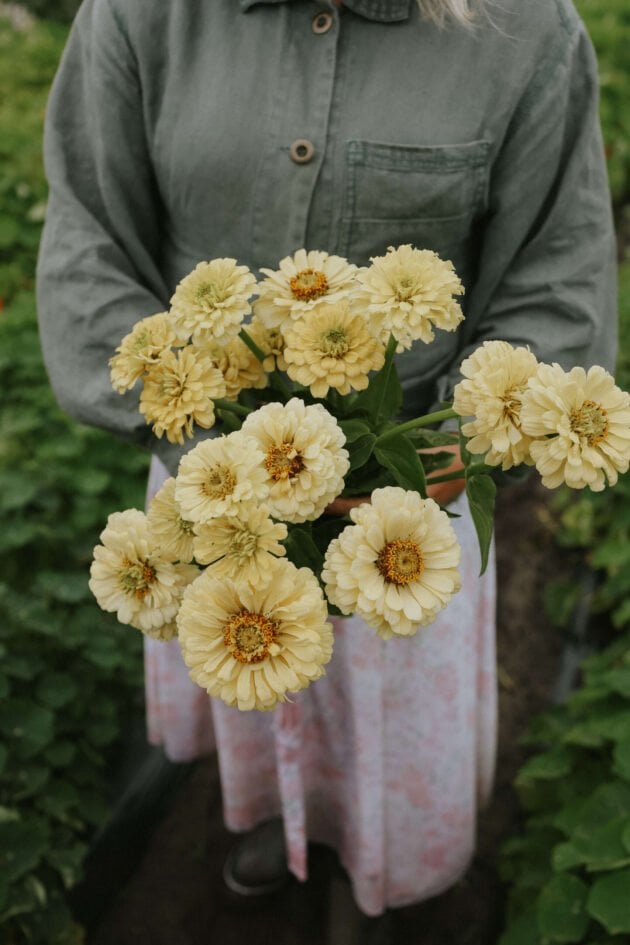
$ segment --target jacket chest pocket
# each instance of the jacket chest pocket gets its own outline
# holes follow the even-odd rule
[[[360,265],[367,264],[371,256],[382,255],[389,246],[410,243],[418,248],[431,249],[452,260],[461,278],[465,281],[470,269],[473,249],[471,238],[475,221],[485,210],[487,194],[489,142],[484,140],[463,144],[439,146],[404,146],[354,140],[347,143],[346,181],[339,238],[338,252]]]

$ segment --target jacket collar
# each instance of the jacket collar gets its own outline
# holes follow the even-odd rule
[[[384,23],[402,21],[409,18],[412,0],[344,0],[344,4],[355,13],[360,15],[367,19]],[[270,3],[289,2],[289,0],[240,0],[241,8],[245,11],[251,7],[263,3]]]

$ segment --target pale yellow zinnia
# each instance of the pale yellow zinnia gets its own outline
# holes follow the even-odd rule
[[[371,258],[372,266],[359,270],[357,277],[358,288],[353,295],[353,305],[360,311],[374,319],[380,329],[382,340],[386,343],[391,333],[397,338],[399,352],[410,348],[414,341],[419,340],[429,344],[434,338],[434,328],[449,331],[455,330],[463,318],[461,307],[454,297],[464,294],[464,287],[456,274],[452,262],[442,259],[433,251],[416,249],[408,243],[395,248],[391,246],[385,255]]]
[[[523,432],[520,417],[522,397],[529,379],[535,374],[538,364],[536,357],[526,348],[513,346],[504,341],[487,341],[462,363],[461,369],[464,379],[454,389],[453,409],[462,417],[474,417],[472,421],[462,425],[462,432],[468,438],[467,447],[472,454],[485,454],[485,463],[494,466],[500,465],[505,470],[523,463],[532,464],[529,450],[531,438]]]
[[[276,370],[281,371],[286,371],[286,362],[284,358],[285,339],[279,327],[268,328],[258,317],[254,316],[251,322],[242,326],[266,358],[261,362],[266,373],[270,373]]]
[[[267,506],[245,503],[239,506],[237,515],[226,515],[195,526],[194,549],[195,558],[199,563],[211,566],[214,575],[258,583],[268,576],[277,558],[286,555],[286,550],[281,543],[287,536],[287,528],[284,523],[272,521]]]
[[[256,286],[256,279],[247,267],[238,265],[234,258],[219,258],[206,262],[200,262],[191,273],[180,282],[171,300],[171,315],[178,335],[187,340],[191,335],[196,342],[202,343],[215,340],[222,344],[238,334],[244,317],[251,311],[250,299]]]
[[[369,385],[369,372],[379,370],[384,365],[384,344],[373,335],[363,315],[351,312],[347,299],[335,304],[322,304],[313,309],[309,316],[294,322],[286,332],[285,358],[289,377],[310,389],[312,396],[320,398],[325,397],[331,387],[344,396],[354,390],[363,390]]]
[[[320,404],[306,406],[299,398],[293,398],[285,405],[271,402],[249,415],[243,423],[242,432],[253,438],[262,454],[262,464],[268,489],[267,501],[272,517],[293,523],[317,519],[329,503],[341,493],[349,464],[348,452],[344,449],[345,437],[335,418]]]
[[[419,494],[396,487],[387,487],[373,491],[370,504],[364,504],[350,511],[354,524],[346,527],[330,544],[326,553],[322,578],[328,599],[345,614],[358,614],[384,638],[413,635],[419,627],[431,623],[461,585],[459,573],[460,547],[446,513],[431,499],[422,499]]]
[[[143,390],[141,394],[139,408],[147,423],[152,424],[155,435],[160,438],[165,434],[169,442],[184,445],[184,434],[191,438],[195,424],[205,429],[211,428],[215,422],[214,399],[225,397],[225,382],[222,374],[210,359],[201,355],[190,345],[176,352],[167,351],[150,367],[145,376]]]
[[[214,568],[207,569],[188,589],[178,616],[179,638],[184,660],[189,669],[191,678],[211,695],[219,697],[228,705],[244,710],[268,710],[285,701],[288,694],[301,690],[323,675],[325,665],[331,658],[333,643],[332,625],[327,621],[327,609],[319,583],[312,572],[305,568],[298,569],[288,561],[279,558],[275,563],[272,573],[254,586],[246,582],[214,577]]]
[[[133,387],[136,382],[154,362],[160,359],[164,352],[177,342],[171,318],[167,313],[159,313],[136,322],[131,332],[124,337],[114,356],[109,360],[111,382],[114,389],[121,394]]]
[[[183,516],[189,521],[200,523],[225,515],[237,515],[241,503],[265,501],[268,493],[267,478],[263,464],[264,456],[256,441],[241,431],[203,441],[181,458],[176,480],[175,497]]]
[[[226,387],[225,397],[229,400],[236,400],[241,391],[247,389],[261,389],[266,387],[268,383],[268,377],[263,365],[242,340],[237,337],[222,345],[212,343],[206,344],[199,348],[201,354],[210,358],[214,364],[223,376]]]
[[[169,639],[175,632],[174,622],[185,587],[199,574],[198,569],[188,564],[173,564],[156,544],[145,514],[135,509],[110,514],[106,527],[100,536],[101,544],[95,547],[89,586],[102,610],[116,613],[120,622],[133,626],[148,635],[160,639]]]
[[[155,542],[164,556],[173,561],[191,562],[193,558],[193,523],[182,518],[180,510],[175,498],[175,477],[167,479],[151,501],[147,513],[148,523]]]
[[[553,488],[565,483],[572,488],[581,489],[588,486],[592,491],[601,491],[607,483],[614,486],[620,473],[627,472],[630,461],[630,395],[615,385],[613,377],[601,367],[595,366],[586,371],[579,366],[566,373],[558,364],[542,364],[522,397],[521,421],[524,432],[535,438],[530,447],[531,454],[545,486]]]
[[[277,271],[264,268],[260,270],[267,278],[258,284],[258,298],[254,304],[254,312],[267,327],[286,327],[290,321],[307,315],[315,305],[323,301],[333,303],[347,297],[353,289],[357,267],[349,263],[345,258],[323,252],[300,249],[293,256],[285,257],[280,263]]]

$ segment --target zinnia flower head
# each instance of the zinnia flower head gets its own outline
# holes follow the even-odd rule
[[[371,504],[363,504],[349,512],[354,524],[346,527],[330,544],[326,553],[322,575],[328,599],[345,614],[358,614],[385,639],[397,635],[408,636],[414,634],[419,627],[431,623],[461,585],[459,573],[460,547],[446,513],[432,499],[422,499],[419,494],[396,487],[387,487],[373,491]]]
[[[159,313],[136,322],[131,332],[124,337],[114,356],[109,360],[111,382],[114,389],[121,394],[133,387],[136,382],[154,362],[158,359],[177,342],[171,318],[167,313]]]
[[[529,452],[531,438],[523,432],[520,418],[522,397],[529,380],[536,372],[538,365],[537,358],[525,347],[513,347],[504,341],[487,341],[462,363],[461,371],[465,379],[455,386],[453,408],[461,417],[474,417],[473,421],[463,424],[462,432],[468,438],[467,447],[472,454],[486,454],[485,463],[494,466],[501,465],[504,470],[523,463],[532,464]]]
[[[148,522],[155,543],[167,560],[189,563],[193,558],[193,524],[182,517],[180,510],[175,498],[175,477],[167,479],[151,501],[147,513]]]
[[[286,700],[287,694],[299,691],[324,674],[324,665],[331,659],[333,643],[332,625],[327,622],[327,608],[318,581],[308,568],[298,569],[284,558],[275,561],[271,574],[256,584],[215,577],[213,568],[207,569],[188,589],[178,616],[179,637],[183,656],[193,681],[228,704],[243,710],[267,710]]]
[[[251,311],[250,300],[256,285],[256,279],[246,266],[239,266],[234,258],[219,258],[208,262],[201,262],[179,284],[171,300],[171,313],[177,334],[186,340],[192,335],[194,341],[200,344],[210,341],[226,342],[237,335],[244,317]]]
[[[160,439],[165,433],[168,442],[184,444],[184,434],[191,438],[195,424],[208,430],[215,424],[214,399],[225,396],[225,382],[222,374],[209,358],[200,355],[193,346],[188,346],[176,352],[168,350],[150,367],[145,376],[144,387],[140,397],[139,408],[147,423],[152,424],[155,435]]]
[[[255,440],[262,457],[262,465],[268,489],[267,503],[272,516],[293,523],[317,519],[330,502],[341,493],[349,464],[348,452],[344,449],[345,437],[335,418],[320,404],[306,406],[299,398],[293,398],[286,405],[270,403],[250,414],[243,423],[242,432]]]
[[[194,552],[197,562],[211,566],[214,577],[224,576],[257,584],[268,576],[277,558],[286,555],[285,547],[279,543],[287,537],[287,526],[283,523],[276,523],[270,518],[267,506],[245,503],[239,506],[237,514],[221,516],[195,526]]]
[[[434,328],[450,331],[455,330],[463,318],[461,308],[454,296],[463,294],[464,288],[456,274],[452,262],[443,260],[433,251],[415,249],[408,243],[395,248],[390,247],[385,255],[371,258],[371,266],[360,270],[357,274],[358,287],[353,296],[353,306],[373,318],[379,326],[384,344],[392,333],[398,341],[398,352],[409,348],[416,339],[428,343],[434,339]]]
[[[165,557],[152,536],[145,514],[135,509],[110,514],[105,530],[100,535],[101,544],[95,547],[89,586],[102,610],[116,613],[120,622],[130,625],[155,638],[168,640],[174,633],[173,622],[177,614],[184,589],[199,573],[197,568],[188,564],[173,564]]]
[[[545,486],[555,488],[564,482],[572,488],[580,489],[587,486],[593,491],[601,491],[607,483],[615,485],[619,473],[627,472],[630,461],[630,395],[615,385],[613,377],[601,367],[595,366],[586,371],[579,366],[566,373],[558,364],[542,364],[530,380],[523,398],[521,421],[523,429],[529,436],[538,438],[531,443],[530,452]]]
[[[279,327],[268,328],[258,317],[254,316],[249,324],[243,327],[261,351],[267,355],[262,363],[265,372],[270,373],[275,370],[286,371],[286,363],[284,357],[285,339]]]
[[[175,497],[183,515],[189,522],[200,523],[225,515],[238,515],[240,503],[265,501],[268,493],[267,478],[263,464],[264,456],[257,442],[241,430],[227,435],[203,441],[181,458],[175,488]]]
[[[268,378],[263,365],[240,338],[235,337],[223,345],[214,343],[205,345],[199,349],[201,354],[211,359],[224,378],[226,389],[225,397],[230,400],[236,400],[240,392],[245,389],[261,389],[266,387],[268,383]]]
[[[370,371],[380,370],[384,362],[384,347],[381,341],[374,337],[365,319],[361,314],[351,312],[347,299],[334,304],[321,304],[313,309],[309,316],[294,322],[286,332],[285,358],[289,377],[301,384],[309,387],[313,397],[325,397],[331,387],[344,396],[352,390],[364,390],[368,385]]]
[[[281,260],[278,272],[264,268],[260,270],[267,278],[258,284],[258,298],[254,305],[254,313],[269,327],[286,326],[291,320],[303,317],[316,305],[323,301],[333,303],[347,297],[353,289],[357,267],[341,257],[323,252],[300,249],[294,255]]]

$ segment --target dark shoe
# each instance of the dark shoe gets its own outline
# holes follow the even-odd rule
[[[282,819],[278,818],[259,825],[237,842],[230,851],[225,861],[223,873],[224,882],[230,891],[240,896],[253,897],[269,895],[281,889],[291,879],[287,863]]]

